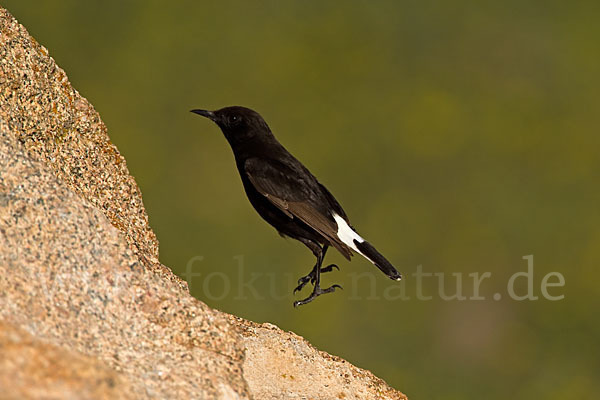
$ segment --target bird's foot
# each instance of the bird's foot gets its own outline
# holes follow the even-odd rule
[[[312,280],[310,274],[309,275],[302,277],[298,280],[298,285],[294,290],[293,292],[294,294],[299,291],[303,289],[303,288],[308,282]]]
[[[314,268],[308,275],[301,277],[298,281],[298,285],[293,292],[294,294],[299,291],[302,290],[305,285],[309,282],[314,285],[316,280],[316,271]],[[331,264],[321,268],[320,271],[321,273],[330,272],[335,268],[339,271],[339,267],[335,264]]]
[[[314,289],[310,296],[305,299],[297,301],[294,302],[292,306],[297,307],[301,305],[304,305],[312,301],[317,297],[323,294],[334,292],[336,288],[343,289],[340,285],[336,284],[324,289],[321,289],[319,285],[315,285]]]
[[[327,272],[331,272],[334,268],[338,270],[339,272],[340,268],[335,264],[331,264],[325,267],[321,268],[320,272],[322,273]]]

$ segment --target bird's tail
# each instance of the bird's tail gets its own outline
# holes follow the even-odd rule
[[[361,254],[376,266],[390,278],[397,281],[401,280],[401,275],[392,264],[388,261],[369,243],[365,240],[348,224],[346,219],[337,214],[333,213],[333,217],[338,227],[337,235],[340,241],[355,251]]]
[[[353,239],[353,243],[361,254],[370,261],[376,266],[384,273],[390,278],[397,281],[401,280],[401,275],[392,264],[369,243],[370,242],[364,241],[360,242],[359,240]]]

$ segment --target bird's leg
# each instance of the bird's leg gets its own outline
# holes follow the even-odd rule
[[[303,289],[306,284],[310,282],[314,285],[316,281],[316,275],[317,273],[316,268],[316,264],[309,274],[298,279],[298,286],[294,289],[294,293]],[[335,264],[331,264],[327,266],[320,268],[320,273],[331,272],[335,267],[339,272],[339,267]]]
[[[298,281],[298,286],[294,289],[294,293],[303,289],[304,286],[309,282],[310,282],[314,285],[316,281],[317,272],[317,268],[323,260],[327,251],[328,246],[321,247],[315,244],[313,248],[311,245],[313,252],[317,258],[317,262],[309,274],[300,278]],[[334,264],[331,264],[325,267],[320,267],[320,272],[330,272],[335,268],[339,270],[338,266]]]
[[[340,269],[334,263],[324,268],[321,267],[328,245],[324,245],[321,252],[317,253],[317,262],[310,273],[307,276],[300,278],[298,287],[293,291],[295,292],[302,289],[310,280],[314,285],[314,289],[310,296],[302,300],[293,302],[295,307],[306,304],[310,302],[320,295],[323,294],[333,292],[337,288],[343,288],[339,285],[335,284],[325,289],[321,289],[320,284],[320,272],[328,272],[334,268]]]

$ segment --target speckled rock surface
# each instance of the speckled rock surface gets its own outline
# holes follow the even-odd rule
[[[63,400],[88,399],[136,399],[134,392],[130,384],[123,376],[96,359],[63,349],[35,338],[23,330],[4,322],[0,321],[0,399],[59,399]]]
[[[93,107],[72,88],[64,73],[41,46],[5,10],[0,9],[0,322],[0,398],[70,398],[95,398],[266,399],[401,399],[405,397],[368,372],[314,348],[300,337],[267,324],[260,325],[216,311],[190,296],[178,278],[158,262],[158,245],[149,226],[138,187],[128,172],[124,160],[107,136],[106,129]],[[40,391],[22,391],[35,384]],[[23,359],[24,351],[32,357]],[[11,385],[11,380],[23,383]]]
[[[237,321],[237,325],[243,328],[243,338],[246,355],[243,367],[244,377],[248,383],[250,392],[257,399],[347,399],[383,399],[406,400],[406,396],[390,387],[382,380],[376,377],[370,372],[356,367],[340,358],[314,348],[303,338],[291,332],[285,332],[271,324],[257,324],[234,317]]]
[[[35,336],[63,347],[96,357],[127,377],[140,397],[177,398],[220,398],[223,393],[234,394],[239,398],[247,397],[246,385],[241,374],[243,351],[238,339],[239,334],[225,316],[191,297],[154,272],[144,268],[128,245],[124,235],[110,223],[104,214],[57,179],[52,170],[25,149],[24,145],[0,123],[0,318],[22,327]]]
[[[106,127],[91,104],[71,86],[65,73],[48,54],[6,10],[0,8],[0,116],[29,152],[37,154],[59,179],[76,193],[87,200],[105,215],[111,223],[121,231],[134,253],[143,260],[147,268],[152,268],[185,287],[185,283],[168,272],[158,261],[158,243],[155,235],[148,225],[148,218],[142,203],[141,193],[134,179],[129,174],[124,158],[110,141]]]

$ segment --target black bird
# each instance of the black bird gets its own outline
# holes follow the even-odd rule
[[[333,246],[349,261],[354,251],[360,253],[390,278],[399,281],[402,275],[369,243],[358,234],[350,224],[348,217],[336,199],[311,173],[304,165],[293,156],[279,143],[262,117],[257,112],[244,107],[232,106],[213,111],[195,109],[190,111],[214,121],[220,128],[231,146],[247,197],[260,216],[275,228],[281,236],[294,238],[308,247],[317,258],[316,264],[308,275],[300,278],[294,292],[301,290],[309,281],[315,286],[310,296],[302,300],[294,302],[295,307],[308,303],[321,294],[333,292],[340,285],[334,285],[325,289],[320,288],[320,272],[330,272],[333,268],[340,269],[334,264],[322,268],[324,257],[329,246]]]

